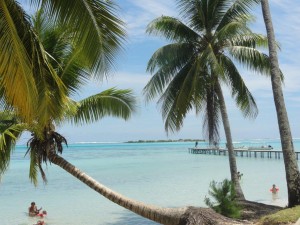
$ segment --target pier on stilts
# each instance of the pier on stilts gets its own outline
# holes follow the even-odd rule
[[[234,149],[235,154],[236,156],[245,157],[251,157],[258,158],[256,157],[266,158],[271,158],[280,159],[282,156],[282,151],[270,150],[260,150],[250,149],[252,150],[246,149]],[[189,148],[189,153],[194,154],[201,154],[220,155],[226,155],[228,154],[228,150],[224,148]],[[297,160],[299,160],[300,156],[300,152],[295,152]]]

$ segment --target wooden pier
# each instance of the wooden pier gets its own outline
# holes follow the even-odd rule
[[[235,154],[236,156],[245,157],[252,157],[256,158],[260,156],[262,158],[271,158],[280,159],[282,156],[282,151],[270,150],[258,150],[250,149],[252,150],[244,149],[234,149]],[[189,148],[189,153],[194,154],[202,154],[221,155],[227,155],[228,150],[224,148]],[[300,156],[299,157],[300,152],[295,152],[297,160],[299,160]]]

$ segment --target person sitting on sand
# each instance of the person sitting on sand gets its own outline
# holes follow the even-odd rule
[[[31,202],[31,206],[28,208],[29,216],[33,216],[31,217],[38,215],[40,210],[42,209],[42,207],[39,209],[37,209],[35,202]]]

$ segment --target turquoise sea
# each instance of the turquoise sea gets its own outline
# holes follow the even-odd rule
[[[194,143],[182,142],[176,143],[142,143],[138,144],[120,143],[84,143],[72,144],[64,150],[63,157],[101,183],[126,196],[147,203],[164,207],[205,206],[204,199],[208,191],[209,184],[212,180],[221,181],[230,176],[227,156],[203,155],[188,154],[188,148],[194,147]],[[2,178],[0,185],[0,225],[32,225],[39,219],[27,217],[27,210],[31,202],[35,201],[38,207],[42,207],[49,213],[45,219],[46,225],[137,225],[141,224],[154,225],[155,223],[134,214],[111,202],[89,188],[57,166],[48,164],[46,171],[48,179],[46,186],[41,180],[38,187],[34,187],[30,182],[28,177],[29,165],[28,157],[24,157],[26,146],[18,146],[13,154],[9,170]],[[283,159],[278,159],[237,157],[238,170],[243,174],[241,184],[247,199],[270,204],[287,205],[287,197]],[[271,145],[277,150],[281,149],[279,140],[251,140],[234,143],[238,145]],[[273,183],[280,188],[278,198],[274,200],[269,190]],[[294,140],[295,151],[300,151],[300,140]],[[205,146],[207,143],[199,143],[199,146]]]

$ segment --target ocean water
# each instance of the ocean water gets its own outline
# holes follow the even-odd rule
[[[208,192],[209,184],[212,180],[219,181],[230,177],[229,165],[227,156],[204,155],[194,155],[188,153],[188,148],[194,147],[194,143],[142,143],[138,144],[120,143],[87,143],[73,144],[64,149],[63,157],[83,171],[104,185],[126,196],[142,202],[163,207],[204,206],[204,199]],[[48,212],[48,216],[44,219],[47,225],[155,225],[155,223],[136,215],[109,201],[77,180],[62,169],[54,165],[48,164],[46,171],[48,182],[45,186],[40,179],[38,187],[34,187],[28,178],[29,164],[29,157],[24,157],[26,146],[18,146],[12,156],[10,168],[2,178],[0,185],[0,225],[31,225],[36,223],[38,219],[27,217],[27,210],[31,202],[35,201],[38,207],[42,207]],[[248,200],[283,206],[287,204],[287,197],[283,159],[278,159],[237,157],[238,170],[243,173],[241,184],[245,195]],[[234,143],[239,146],[244,145],[272,145],[276,151],[281,149],[279,140],[251,140]],[[273,183],[280,188],[277,199],[272,199],[272,195],[269,190]],[[300,140],[294,140],[295,151],[300,151]],[[199,146],[205,146],[207,143],[199,143]]]

